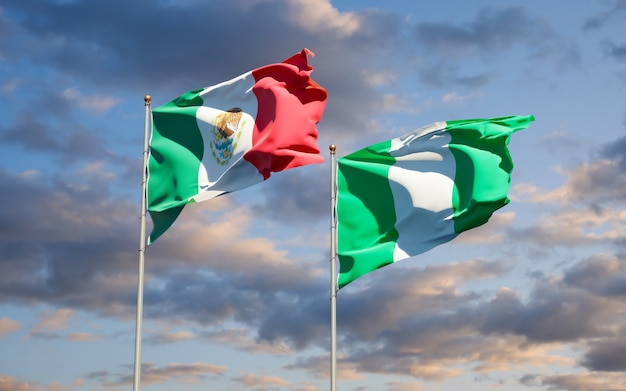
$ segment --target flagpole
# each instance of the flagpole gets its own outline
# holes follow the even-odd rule
[[[331,344],[330,355],[330,391],[336,391],[336,307],[337,285],[336,260],[337,255],[336,234],[336,211],[335,207],[336,201],[336,146],[332,144],[329,146],[331,158],[331,229],[330,252],[331,256],[330,263],[330,293],[331,325],[330,346]]]
[[[151,99],[151,95],[145,95],[144,99],[145,105],[144,137],[143,154],[142,182],[141,197],[140,230],[139,255],[138,285],[137,294],[136,332],[135,339],[134,376],[133,391],[139,391],[140,387],[141,365],[141,350],[142,328],[143,302],[144,274],[144,256],[146,245],[146,203],[147,171],[149,140],[150,111]]]

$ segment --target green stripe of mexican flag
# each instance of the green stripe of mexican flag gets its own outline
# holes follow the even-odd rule
[[[510,202],[507,196],[513,164],[507,147],[511,133],[526,128],[534,120],[534,116],[510,116],[501,118],[458,120],[430,124],[404,136],[376,144],[338,159],[336,214],[337,220],[338,254],[340,262],[338,286],[342,287],[367,273],[394,262],[417,255],[453,239],[462,232],[486,223],[493,212]]]

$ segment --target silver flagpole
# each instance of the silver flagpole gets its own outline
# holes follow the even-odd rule
[[[141,202],[140,225],[139,262],[137,300],[136,328],[135,343],[134,372],[134,378],[133,391],[139,391],[140,387],[141,365],[141,351],[142,329],[143,298],[144,278],[144,257],[146,245],[146,202],[147,172],[150,124],[150,114],[151,96],[147,94],[144,98],[145,104],[145,116],[144,137],[142,179]]]
[[[330,282],[331,326],[330,345],[331,343],[330,356],[331,361],[330,366],[330,391],[336,391],[336,307],[337,285],[336,260],[337,255],[336,234],[336,210],[335,206],[336,202],[336,146],[332,143],[329,148],[331,157],[331,238],[330,243],[331,263]]]

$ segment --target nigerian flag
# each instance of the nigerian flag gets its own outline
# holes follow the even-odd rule
[[[512,133],[527,128],[534,116],[510,116],[501,118],[457,120],[430,124],[404,136],[373,145],[338,159],[337,176],[337,199],[336,203],[338,255],[340,262],[339,289],[361,276],[391,263],[423,253],[456,237],[462,232],[486,223],[494,212],[510,202],[507,196],[513,164],[507,146]]]

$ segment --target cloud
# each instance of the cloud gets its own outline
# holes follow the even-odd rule
[[[468,23],[461,27],[448,24],[429,22],[420,23],[415,27],[414,34],[416,39],[432,48],[450,53],[459,50],[463,51],[473,48],[492,51],[515,42],[517,40],[525,40],[528,27],[534,24],[521,7],[496,10],[486,9],[481,11],[474,22]],[[492,33],[497,30],[499,34]]]
[[[461,85],[474,89],[487,84],[495,77],[491,72],[483,72],[475,76],[461,76],[468,68],[467,58],[489,59],[495,65],[502,50],[517,46],[525,56],[519,60],[531,63],[544,58],[553,57],[557,59],[559,72],[580,63],[580,56],[575,42],[559,36],[549,27],[547,22],[539,17],[534,17],[523,7],[493,7],[480,9],[474,20],[458,23],[449,23],[449,21],[432,21],[417,23],[412,29],[412,37],[419,46],[426,48],[430,58],[435,59],[420,66],[420,80],[428,86],[446,88]]]
[[[109,110],[120,101],[116,98],[101,96],[94,96],[88,97],[83,95],[81,92],[74,88],[69,88],[62,91],[61,96],[73,104],[74,104],[89,111],[94,114],[101,114]]]
[[[141,375],[142,384],[148,385],[155,384],[163,384],[167,382],[176,382],[182,384],[196,383],[201,381],[212,375],[221,376],[227,371],[227,367],[200,362],[188,364],[171,363],[161,367],[159,367],[151,363],[144,363],[141,366]],[[105,371],[95,371],[86,375],[85,378],[98,381],[105,386],[124,386],[132,384],[133,380],[133,375],[119,375]]]
[[[60,159],[60,162],[66,164],[93,159],[110,159],[115,156],[108,151],[101,135],[94,129],[87,126],[79,120],[72,119],[68,109],[61,104],[42,103],[41,106],[48,108],[59,107],[59,112],[51,114],[46,121],[42,121],[43,115],[33,115],[29,110],[19,111],[15,122],[0,126],[0,140],[5,143],[19,146],[28,152],[49,154]]]
[[[0,375],[0,391],[45,391],[45,389],[39,385],[35,383],[27,382],[23,382],[18,379],[14,377],[4,375]]]
[[[626,368],[626,356],[625,352],[626,344],[619,338],[609,338],[599,341],[594,341],[590,343],[590,348],[585,354],[582,365],[592,371],[617,372],[623,372]]]
[[[626,391],[626,381],[622,374],[616,374],[597,372],[589,372],[587,373],[576,373],[554,374],[538,376],[537,381],[543,386],[547,386],[549,390],[562,391],[582,391],[595,390],[622,391]]]
[[[575,286],[585,290],[592,294],[608,298],[618,298],[626,296],[626,265],[622,259],[605,253],[598,253],[592,257],[585,259],[578,263],[566,272],[564,276],[564,282],[571,286]]]
[[[19,80],[18,79],[14,79],[12,80],[6,81],[4,84],[0,85],[0,92],[2,93],[13,94],[17,88],[19,84]]]
[[[545,213],[529,228],[512,230],[517,239],[523,239],[536,244],[544,245],[581,246],[593,244],[610,243],[623,237],[624,220],[626,216],[626,211],[618,208],[574,208]]]
[[[202,337],[215,342],[235,347],[242,350],[254,353],[267,353],[278,356],[289,355],[295,353],[287,343],[279,340],[273,341],[262,340],[257,338],[251,338],[249,334],[251,330],[247,328],[242,328],[238,329],[232,328],[227,329],[202,332]]]
[[[571,171],[567,175],[567,180],[564,186],[556,191],[549,193],[546,197],[554,199],[564,199],[571,202],[580,201],[596,200],[596,202],[609,200],[613,200],[617,201],[626,199],[626,191],[622,182],[626,185],[626,180],[621,174],[620,161],[604,159],[594,162],[584,164]]]
[[[119,301],[132,305],[131,292],[118,289],[124,285],[129,289],[136,284],[136,270],[127,260],[135,247],[131,224],[139,212],[127,201],[112,199],[105,188],[92,188],[51,178],[45,181],[35,175],[18,175],[0,172],[3,200],[13,207],[0,210],[0,245],[0,289],[3,297],[35,302],[43,300],[50,305],[64,308],[95,309],[101,304],[100,310],[115,308]],[[51,326],[55,317],[68,312],[46,313],[47,318],[42,319],[41,330],[55,330]]]
[[[374,86],[379,86],[395,84],[398,78],[398,75],[388,70],[378,70],[367,73],[367,82]]]
[[[610,2],[606,2],[607,5],[613,5],[605,11],[594,16],[588,17],[583,26],[583,30],[596,30],[602,28],[607,23],[613,20],[620,18],[620,14],[626,13],[626,3],[622,0],[615,0]]]
[[[267,182],[255,189],[257,193],[261,192],[264,196],[253,200],[252,210],[260,217],[266,216],[276,221],[285,222],[299,226],[309,226],[320,221],[329,222],[330,206],[330,169],[328,164],[304,167],[280,173],[271,177]],[[322,154],[329,156],[327,150],[322,150]]]
[[[337,36],[342,37],[353,35],[362,29],[362,22],[357,13],[341,13],[327,0],[318,1],[312,0],[290,0],[290,16],[298,25],[311,32],[318,32],[326,34],[332,34],[333,38]]]
[[[545,27],[532,31],[530,26],[540,27],[538,21],[531,18],[522,7],[511,7],[496,9],[484,9],[479,12],[475,21],[467,23],[463,26],[454,26],[449,24],[430,22],[424,22],[415,26],[414,37],[420,42],[431,48],[451,54],[455,52],[459,55],[470,50],[487,51],[492,52],[515,43],[526,41],[529,37],[534,36]]]
[[[626,44],[616,44],[609,42],[605,42],[603,46],[605,51],[606,55],[616,61],[621,63],[626,62]]]
[[[339,292],[338,311],[343,314],[340,326],[344,331],[347,327],[356,338],[368,340],[379,338],[382,331],[396,327],[408,318],[414,317],[433,312],[446,312],[446,309],[468,301],[474,297],[473,293],[463,293],[459,287],[463,282],[495,278],[506,270],[505,264],[481,260],[474,260],[466,262],[451,262],[441,266],[432,266],[421,268],[416,265],[408,269],[399,266],[383,268],[360,279],[359,285],[346,287]],[[375,309],[378,316],[375,321],[371,319],[370,311]],[[355,291],[358,286],[366,287]],[[387,281],[395,281],[388,285]]]
[[[474,96],[470,95],[466,95],[464,96],[460,95],[456,92],[450,92],[452,93],[445,94],[442,99],[443,103],[461,103],[468,99],[470,99]]]
[[[624,273],[618,267],[616,259],[600,257],[580,262],[565,270],[561,278],[538,279],[526,299],[511,288],[503,288],[492,297],[474,292],[464,292],[459,285],[461,281],[467,284],[504,272],[502,264],[476,261],[438,266],[403,270],[398,266],[377,271],[375,280],[393,280],[394,284],[372,283],[373,289],[368,287],[352,294],[349,289],[340,291],[338,303],[339,327],[342,331],[338,345],[345,354],[338,362],[346,368],[354,367],[357,373],[378,373],[407,375],[426,380],[439,381],[463,375],[467,366],[477,373],[512,371],[530,372],[547,367],[570,367],[576,364],[575,358],[563,353],[567,344],[574,344],[582,350],[588,365],[600,365],[600,346],[609,346],[617,330],[624,330],[622,320],[613,318],[615,307],[610,289],[602,288],[603,275],[614,275],[616,284]],[[599,341],[591,344],[596,347],[584,354],[584,341]],[[298,368],[314,368],[314,360],[299,363]],[[610,354],[609,350],[603,361],[610,362]],[[609,279],[606,288],[615,285]],[[371,317],[372,310],[378,315]],[[598,271],[590,272],[591,267]]]
[[[580,140],[575,137],[566,129],[559,128],[545,135],[541,140],[539,146],[548,150],[552,153],[556,151],[563,151],[573,155],[580,150],[582,146]]]
[[[501,291],[492,301],[479,308],[485,318],[480,327],[485,334],[493,334],[504,335],[511,333],[526,337],[529,341],[544,342],[556,342],[575,341],[584,337],[598,337],[604,335],[608,331],[605,325],[598,324],[596,320],[607,316],[606,307],[602,301],[576,289],[570,288],[557,283],[543,282],[534,287],[529,303],[524,303],[511,292]]]
[[[148,343],[159,344],[174,343],[182,341],[193,340],[198,336],[194,333],[189,331],[179,331],[171,332],[164,330],[165,331],[155,332],[151,333],[143,339]]]
[[[51,383],[44,385],[40,384],[37,382],[22,381],[22,380],[16,377],[8,376],[4,375],[0,375],[0,391],[67,391],[72,389],[59,383]]]
[[[304,370],[318,378],[330,379],[328,368],[330,357],[329,353],[319,355],[302,358],[297,359],[294,364],[290,364],[285,367],[286,369],[297,370]],[[361,380],[366,377],[357,367],[354,362],[351,362],[345,355],[341,353],[341,348],[337,353],[337,371],[336,375],[337,379],[346,381]]]
[[[257,388],[266,386],[275,387],[281,387],[288,386],[289,382],[286,380],[277,376],[263,376],[251,374],[247,374],[242,376],[235,379],[238,382],[249,388],[257,389]]]
[[[66,329],[67,323],[74,315],[75,311],[69,308],[63,308],[56,310],[46,310],[38,315],[39,320],[33,330],[37,332],[41,332],[60,331]]]
[[[68,340],[74,342],[87,342],[98,341],[104,339],[104,337],[100,335],[94,335],[90,333],[86,332],[76,332],[68,334],[67,339]]]
[[[4,318],[0,318],[0,336],[13,332],[20,330],[22,326],[21,322],[16,321],[11,319],[7,317],[2,317]]]
[[[626,166],[626,137],[622,137],[600,147],[600,153],[593,159],[568,169],[560,167],[559,171],[565,178],[565,183],[558,188],[548,191],[539,188],[531,184],[518,184],[513,187],[514,191],[523,199],[539,203],[552,203],[561,204],[565,202],[572,204],[584,204],[591,205],[597,210],[602,210],[604,204],[611,205],[626,200],[626,178],[623,174],[623,170]]]
[[[397,94],[384,94],[382,97],[384,110],[390,113],[406,112],[411,112],[415,110],[412,106],[408,101],[405,96]]]
[[[604,145],[601,151],[601,155],[612,161],[617,161],[619,165],[622,169],[626,169],[626,135],[612,142],[608,143]]]
[[[388,391],[420,391],[425,390],[424,386],[421,383],[417,382],[390,382],[386,384],[389,388]]]

